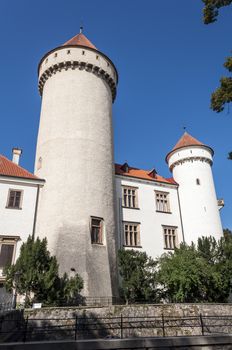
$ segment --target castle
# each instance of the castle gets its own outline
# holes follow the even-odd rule
[[[48,52],[39,62],[39,89],[42,99],[40,122],[38,135],[34,175],[19,166],[21,150],[14,147],[12,161],[0,155],[0,211],[1,215],[0,230],[0,281],[2,286],[4,282],[3,267],[9,263],[14,263],[19,254],[21,244],[27,239],[28,235],[47,237],[49,251],[57,256],[61,273],[78,273],[84,278],[84,295],[89,296],[111,297],[118,295],[117,250],[121,248],[145,251],[154,258],[167,251],[171,251],[182,242],[190,243],[197,241],[198,237],[212,235],[217,239],[223,236],[219,210],[223,203],[217,201],[211,168],[213,161],[213,150],[185,132],[175,146],[167,155],[166,160],[173,177],[168,179],[161,176],[153,168],[149,171],[135,168],[129,164],[115,165],[113,153],[112,106],[116,96],[118,77],[117,71],[112,61],[89,41],[83,33],[79,33],[64,44]]]

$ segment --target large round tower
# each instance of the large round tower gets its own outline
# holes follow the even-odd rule
[[[115,66],[108,57],[99,51],[81,32],[63,45],[47,53],[40,62],[38,71],[39,77],[39,90],[42,97],[42,103],[35,164],[35,174],[45,179],[46,183],[40,194],[36,234],[42,237],[47,237],[49,250],[58,258],[61,273],[75,271],[79,273],[84,279],[84,295],[109,297],[117,295],[116,241],[115,218],[113,142],[112,125],[112,103],[116,96],[117,74]]]
[[[184,235],[186,243],[196,242],[199,236],[213,236],[218,240],[222,235],[222,229],[218,206],[211,167],[213,163],[213,150],[194,138],[186,132],[185,132],[172,151],[168,153],[166,160],[173,175],[174,180],[179,184],[179,190],[178,188]]]

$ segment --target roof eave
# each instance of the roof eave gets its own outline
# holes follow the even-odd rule
[[[81,45],[67,45],[63,46],[59,46],[47,52],[41,59],[38,65],[38,68],[37,72],[39,77],[39,73],[40,67],[41,65],[43,60],[48,56],[55,51],[67,48],[80,48],[87,49],[94,52],[99,53],[109,61],[114,68],[116,73],[116,83],[118,84],[119,77],[118,72],[114,64],[110,58],[107,55],[100,51],[96,49]]]
[[[119,174],[115,173],[116,176],[120,176],[126,178],[130,178],[142,180],[156,183],[161,183],[177,187],[180,186],[177,183],[175,184],[171,182],[166,181],[162,181],[155,179],[144,179],[146,178],[131,175],[127,175]]]
[[[25,175],[25,177],[21,176],[11,175],[4,174],[0,174],[0,178],[7,178],[26,180],[30,182],[32,181],[35,182],[43,184],[47,181],[45,179],[35,178],[26,177]]]
[[[211,147],[204,145],[198,144],[200,145],[194,144],[193,145],[189,145],[178,147],[172,150],[166,155],[165,160],[167,164],[168,162],[168,161],[172,154],[176,153],[175,152],[188,147],[199,147],[207,149],[211,152],[212,156],[214,155],[214,151]]]

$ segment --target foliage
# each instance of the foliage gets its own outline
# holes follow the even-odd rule
[[[179,248],[175,249],[174,253],[164,254],[159,260],[159,282],[163,289],[163,298],[171,302],[227,302],[232,286],[231,282],[232,266],[232,236],[229,236],[222,238],[217,242],[213,237],[203,237],[199,239],[197,247],[193,244],[190,246],[183,244]]]
[[[230,238],[232,235],[232,231],[230,229],[226,228],[224,229],[223,230],[223,234],[226,239],[229,235]]]
[[[16,287],[18,293],[25,296],[25,303],[27,307],[35,301],[41,302],[45,305],[58,305],[65,302],[69,302],[78,296],[83,286],[83,282],[79,275],[69,279],[66,274],[62,277],[59,277],[58,270],[58,265],[56,257],[50,255],[49,251],[47,249],[47,239],[40,240],[38,237],[34,242],[33,237],[29,236],[27,242],[23,243],[20,251],[20,255],[15,264],[7,267],[5,271],[6,277],[6,287],[9,291]]]
[[[152,258],[148,257],[146,253],[133,250],[119,250],[119,270],[122,281],[121,286],[122,290],[122,294],[127,303],[129,302],[153,300],[154,302],[158,301],[157,290],[156,266],[156,262]]]
[[[232,76],[222,77],[220,80],[220,86],[212,93],[211,98],[211,108],[218,113],[223,111],[226,104],[232,103]],[[228,6],[232,4],[232,0],[202,0],[204,4],[203,14],[204,16],[204,23],[209,24],[215,22],[219,13],[219,9],[223,7]],[[232,57],[230,56],[225,60],[224,66],[230,74],[232,71]],[[228,159],[232,160],[232,152],[229,152]]]
[[[170,302],[200,302],[204,300],[206,295],[205,281],[207,278],[207,272],[205,268],[204,260],[198,256],[197,252],[194,246],[195,245],[189,246],[182,244],[179,249],[175,249],[175,253],[168,253],[163,255],[159,260],[159,281],[163,289],[162,297]]]
[[[204,23],[207,24],[209,24],[215,22],[219,13],[219,9],[223,7],[228,6],[232,3],[232,0],[202,0],[205,6],[203,10],[204,19]]]

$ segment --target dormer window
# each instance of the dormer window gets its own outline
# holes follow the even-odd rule
[[[121,167],[122,170],[126,173],[130,172],[129,171],[129,165],[126,163],[124,163]]]
[[[153,169],[147,174],[153,178],[156,178],[157,173],[155,169]]]

